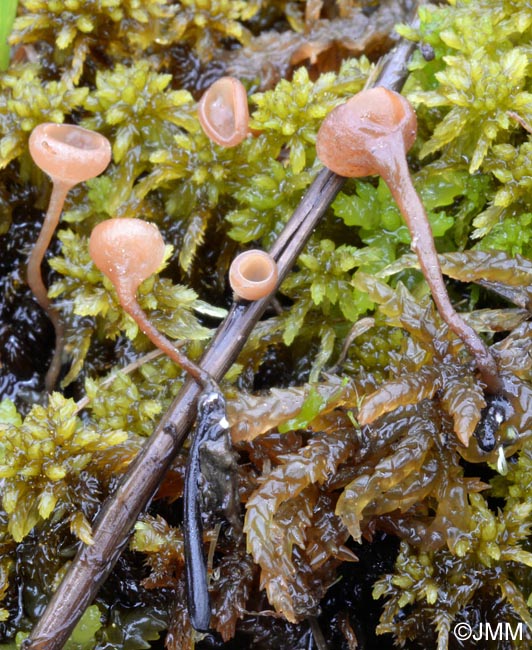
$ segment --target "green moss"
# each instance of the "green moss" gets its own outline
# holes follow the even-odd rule
[[[522,225],[526,226],[526,215],[531,207],[530,199],[532,162],[532,144],[529,140],[516,147],[509,144],[494,146],[492,155],[485,166],[502,185],[497,190],[489,207],[475,218],[474,223],[476,229],[472,236],[479,238],[487,234],[479,247],[484,249],[495,248],[508,251],[514,254],[527,251],[526,235],[522,242],[520,251],[515,235],[511,236],[512,225],[517,221],[524,220]],[[508,237],[506,241],[501,241],[501,237],[505,237],[505,232]]]
[[[130,66],[118,64],[111,70],[97,72],[96,87],[85,102],[84,108],[94,116],[85,119],[84,126],[111,135],[113,142],[113,161],[119,165],[127,152],[131,152],[140,147],[147,154],[155,145],[169,144],[172,134],[178,130],[172,127],[190,126],[194,118],[183,108],[192,101],[190,94],[185,91],[172,91],[168,89],[171,81],[171,74],[157,74],[147,60],[141,60]]]
[[[71,636],[65,645],[65,650],[89,650],[94,647],[95,641],[95,635],[102,625],[101,620],[101,613],[97,605],[90,605],[87,609],[73,631]]]
[[[43,82],[39,76],[39,68],[34,65],[26,65],[3,74],[0,83],[2,98],[0,105],[0,168],[7,166],[11,161],[21,156],[26,150],[29,134],[36,125],[44,121],[63,122],[66,115],[79,108],[88,95],[88,88],[83,87],[75,88],[64,80]]]
[[[447,106],[450,110],[435,130],[431,138],[422,148],[421,155],[425,156],[441,149],[451,142],[461,141],[463,153],[470,158],[469,171],[473,173],[479,169],[487,154],[501,132],[511,130],[509,111],[515,111],[526,119],[532,118],[532,94],[525,91],[528,60],[525,49],[513,48],[506,52],[496,51],[491,55],[484,47],[458,55],[445,57],[446,68],[435,75],[440,83],[438,91],[411,93],[413,102],[421,102],[430,107]],[[475,124],[481,127],[474,129]]]
[[[532,22],[532,10],[524,3],[462,0],[450,3],[450,7],[422,7],[419,32],[404,27],[402,32],[414,39],[427,41],[435,48],[436,58],[428,63],[419,54],[415,59],[412,75],[407,83],[409,99],[422,108],[432,109],[429,121],[432,132],[426,135],[420,154],[426,156],[440,151],[443,163],[451,164],[461,157],[467,159],[471,174],[479,170],[492,174],[499,184],[488,208],[475,217],[472,237],[483,238],[495,227],[494,237],[481,246],[488,248],[493,244],[506,251],[518,252],[509,233],[516,218],[530,210],[527,201],[527,180],[530,176],[530,162],[522,125],[532,122],[531,74],[529,64],[529,41]],[[504,223],[507,217],[511,221],[507,228]]]
[[[257,107],[252,116],[251,128],[266,132],[269,138],[274,138],[280,147],[285,146],[289,152],[289,164],[294,174],[298,174],[315,160],[315,142],[317,129],[326,115],[344,99],[361,90],[372,67],[366,58],[345,62],[337,74],[331,73],[321,75],[314,83],[310,80],[306,68],[302,67],[297,69],[291,81],[281,80],[273,90],[253,95],[251,99]]]
[[[177,38],[191,44],[198,53],[200,57],[207,60],[213,57],[213,53],[220,45],[222,39],[227,38],[233,39],[244,45],[249,43],[251,35],[243,22],[252,18],[260,7],[260,1],[256,0],[249,2],[238,0],[181,0],[181,6],[176,18],[175,26]]]
[[[127,432],[120,430],[99,430],[90,426],[85,427],[76,414],[76,404],[71,400],[67,400],[55,392],[50,398],[48,407],[34,406],[22,422],[9,403],[3,405],[3,421],[0,425],[1,458],[0,475],[4,479],[2,505],[8,516],[8,530],[16,541],[20,542],[40,521],[48,519],[54,510],[65,513],[70,521],[72,531],[87,543],[91,540],[90,525],[78,504],[83,492],[89,488],[86,484],[87,477],[84,471],[98,456],[103,457],[114,446],[124,442],[127,438]]]
[[[525,585],[519,582],[519,573],[514,571],[515,564],[532,567],[532,554],[523,548],[529,536],[531,504],[523,504],[518,508],[509,504],[504,511],[494,514],[480,495],[470,495],[470,504],[472,509],[471,528],[457,554],[445,549],[428,553],[403,543],[395,567],[395,573],[384,577],[376,583],[373,593],[375,598],[388,597],[378,630],[380,634],[390,633],[400,645],[415,638],[428,623],[432,628],[431,636],[436,637],[436,647],[442,650],[448,647],[454,627],[458,622],[466,622],[473,631],[478,627],[477,610],[481,610],[495,628],[502,614],[505,620],[513,620],[515,625],[521,619],[532,629],[532,618],[521,590]],[[399,615],[403,622],[398,626],[396,621]],[[506,603],[510,607],[504,614]]]
[[[151,47],[156,41],[170,43],[177,9],[166,0],[155,0],[147,4],[137,0],[20,0],[21,11],[14,24],[11,42],[15,44],[29,44],[46,42],[53,46],[53,60],[55,64],[67,68],[72,79],[77,83],[87,60],[92,67],[91,54],[100,53],[103,38],[107,44],[106,55],[115,58],[131,56]]]

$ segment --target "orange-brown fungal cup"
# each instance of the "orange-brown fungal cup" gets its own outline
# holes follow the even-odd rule
[[[252,301],[261,299],[269,294],[275,289],[278,279],[278,271],[277,264],[269,254],[261,250],[249,250],[238,255],[232,262],[229,273],[229,279],[230,285],[237,297],[243,299]]]
[[[476,361],[478,369],[489,391],[495,394],[501,390],[501,382],[495,361],[487,347],[479,336],[456,312],[450,301],[442,275],[431,229],[426,212],[412,182],[405,154],[413,144],[416,136],[417,120],[414,110],[408,101],[398,93],[382,87],[376,87],[359,93],[332,111],[323,122],[317,136],[317,154],[322,163],[340,176],[357,177],[378,174],[384,179],[399,207],[411,234],[411,246],[418,258],[421,269],[429,285],[440,315],[454,333],[459,336]]]
[[[63,325],[57,311],[51,306],[46,288],[42,279],[41,264],[59,221],[67,193],[74,185],[99,175],[105,170],[111,159],[111,147],[109,141],[100,134],[75,125],[48,123],[43,123],[34,128],[29,139],[29,151],[35,163],[47,174],[51,177],[53,184],[49,205],[41,231],[29,257],[27,271],[27,281],[37,300],[54,325],[56,341],[54,355],[46,377],[46,388],[50,391],[55,385],[60,372],[63,343]]]
[[[249,132],[249,117],[248,100],[246,90],[242,83],[237,79],[232,77],[222,77],[215,82],[205,91],[198,105],[198,115],[201,126],[207,136],[218,145],[225,147],[234,147],[241,143],[247,136]]]
[[[89,242],[89,253],[94,263],[115,287],[119,301],[123,308],[135,321],[152,342],[158,348],[193,377],[202,387],[211,388],[215,383],[209,374],[190,360],[173,345],[171,341],[155,328],[137,302],[136,293],[140,284],[159,269],[164,259],[165,249],[164,241],[158,229],[154,224],[132,218],[115,218],[100,223],[92,231]]]
[[[30,152],[35,163],[56,182],[61,182],[71,186],[97,176],[107,168],[111,159],[111,147],[109,141],[101,134],[75,125],[48,123],[44,123],[37,126],[32,132],[29,139]]]
[[[108,277],[114,286],[121,304],[126,309],[131,303],[136,301],[136,292],[141,283],[157,271],[163,263],[165,251],[165,243],[157,227],[153,224],[139,219],[129,218],[117,218],[104,221],[97,225],[92,231],[89,242],[89,252],[93,261],[103,274]]]

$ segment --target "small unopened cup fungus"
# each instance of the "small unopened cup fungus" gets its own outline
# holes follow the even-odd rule
[[[258,300],[270,294],[276,288],[278,277],[278,273],[277,264],[269,254],[264,251],[254,249],[239,254],[232,262],[229,273],[229,279],[230,285],[236,297],[246,300],[253,301]]]

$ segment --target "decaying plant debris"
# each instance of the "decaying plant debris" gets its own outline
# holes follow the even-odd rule
[[[429,216],[453,304],[491,347],[502,375],[505,415],[497,420],[468,352],[438,316],[409,247],[409,233],[384,183],[377,178],[347,181],[222,383],[239,460],[238,477],[244,535],[238,542],[226,523],[211,521],[205,531],[205,550],[211,549],[213,629],[196,647],[297,648],[323,638],[330,648],[460,648],[452,630],[458,622],[523,623],[523,640],[508,641],[508,649],[529,647],[532,554],[530,550],[531,493],[532,341],[529,317],[532,251],[527,231],[530,221],[532,92],[529,61],[532,10],[519,0],[454,0],[446,6],[421,6],[419,27],[398,27],[398,33],[423,45],[414,54],[403,93],[416,107],[420,134],[408,161]],[[156,223],[171,251],[164,269],[139,287],[138,302],[165,336],[186,343],[187,355],[197,360],[232,301],[225,274],[239,249],[270,246],[320,169],[315,152],[315,135],[325,115],[374,77],[376,59],[396,41],[391,24],[407,21],[408,3],[161,0],[21,1],[12,32],[12,64],[0,78],[0,419],[2,506],[0,513],[0,647],[15,648],[30,631],[65,572],[78,543],[91,544],[94,518],[185,381],[177,365],[152,353],[147,339],[121,308],[112,287],[91,262],[87,244],[92,227],[108,218],[137,217]],[[67,647],[88,650],[104,648],[193,647],[194,637],[186,611],[181,508],[186,447],[178,455],[95,602],[86,610]],[[44,121],[75,123],[101,132],[112,141],[113,161],[105,174],[73,189],[44,270],[52,301],[66,323],[62,391],[47,399],[43,382],[53,345],[53,328],[32,298],[24,279],[28,252],[37,237],[51,187],[31,162],[26,144],[32,128]],[[212,80],[229,73],[239,76],[248,89],[253,135],[231,150],[209,142],[197,120],[196,101]],[[374,320],[356,330],[368,313]]]

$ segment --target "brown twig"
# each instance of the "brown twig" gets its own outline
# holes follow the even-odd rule
[[[93,544],[80,546],[77,554],[39,621],[24,644],[25,650],[60,650],[63,646],[81,616],[107,578],[126,544],[131,530],[138,516],[151,499],[194,422],[197,402],[201,389],[195,381],[188,380],[123,478],[115,493],[104,505],[93,525]],[[343,185],[345,179],[325,169],[318,174],[270,251],[279,267],[279,285],[286,276],[302,250],[320,219]],[[235,303],[202,358],[201,367],[219,382],[236,359],[254,326],[263,314],[272,296],[250,303]],[[406,75],[406,64],[415,44],[401,43],[384,61],[376,83],[399,91]]]

